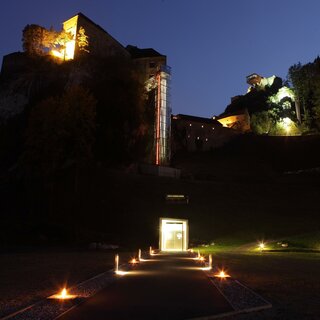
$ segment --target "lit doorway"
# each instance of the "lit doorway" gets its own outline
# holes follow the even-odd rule
[[[160,218],[160,234],[159,241],[160,245],[159,246],[161,251],[186,251],[188,247],[188,220],[180,219],[164,218]]]

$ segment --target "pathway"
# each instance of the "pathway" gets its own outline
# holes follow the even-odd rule
[[[186,255],[155,255],[152,258],[142,262],[134,269],[123,276],[119,276],[118,280],[81,305],[69,312],[59,319],[64,320],[94,320],[99,319],[103,320],[134,319],[144,319],[155,320],[157,319],[168,320],[188,319],[208,316],[231,311],[232,309],[226,300],[209,280],[196,261]]]

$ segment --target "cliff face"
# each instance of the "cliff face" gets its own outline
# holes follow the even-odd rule
[[[28,58],[23,54],[19,52],[11,54],[4,56],[1,72],[0,85],[0,120],[3,121],[8,119],[22,112],[29,101],[29,97],[28,90],[29,85],[23,83],[23,74],[27,73],[28,65]]]
[[[42,99],[56,94],[62,92],[64,88],[73,85],[79,85],[89,76],[85,69],[78,68],[71,61],[70,63],[58,64],[48,57],[29,58],[26,54],[18,52],[4,56],[1,73],[0,84],[0,122],[5,122],[9,119],[21,113],[30,105],[34,104]]]

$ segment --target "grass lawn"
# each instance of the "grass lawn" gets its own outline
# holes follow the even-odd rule
[[[219,245],[208,247],[199,247],[200,251],[204,254],[212,253],[214,263],[220,268],[226,269],[231,276],[248,286],[261,295],[273,305],[273,309],[240,316],[228,318],[231,319],[288,319],[292,320],[305,319],[320,319],[320,310],[318,297],[320,290],[320,254],[307,252],[288,252],[283,247],[283,251],[271,252],[266,251],[261,253],[257,249],[257,243],[243,244],[241,246],[233,245],[226,245],[230,240],[226,240],[225,242]],[[300,244],[305,247],[307,239],[316,239],[311,235],[302,235],[291,239],[300,239]],[[279,243],[275,241],[271,243]],[[310,244],[315,242],[310,241]]]
[[[113,268],[115,252],[109,252],[98,251],[54,250],[47,251],[0,254],[0,317],[12,312],[48,296],[58,291],[66,284],[70,287],[103,272]],[[120,262],[126,262],[130,254],[128,253],[120,253]]]

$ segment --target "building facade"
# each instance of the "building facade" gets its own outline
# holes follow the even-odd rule
[[[202,151],[208,151],[220,147],[232,139],[237,133],[236,131],[223,127],[221,123],[215,119],[192,116],[188,115],[179,114],[172,116],[172,152],[175,153],[183,151],[189,152]]]

